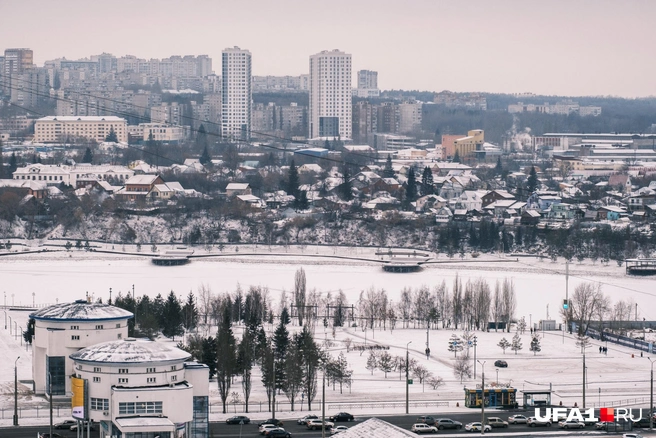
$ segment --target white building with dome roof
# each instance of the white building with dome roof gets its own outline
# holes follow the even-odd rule
[[[32,366],[35,394],[48,394],[48,386],[51,382],[51,393],[57,397],[71,394],[71,385],[69,377],[74,373],[73,361],[68,357],[79,350],[99,343],[123,339],[128,336],[128,320],[134,316],[131,312],[108,304],[90,303],[86,300],[78,300],[72,303],[62,303],[43,308],[31,314],[29,318],[34,320],[34,334],[32,342],[33,354]]]
[[[70,355],[70,359],[74,362],[74,376],[86,381],[86,418],[100,423],[100,438],[110,437],[123,438],[175,438],[179,437],[206,438],[209,433],[209,368],[205,365],[190,361],[191,355],[169,343],[130,338],[110,341],[85,348]]]

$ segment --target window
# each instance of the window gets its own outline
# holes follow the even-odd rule
[[[95,410],[108,411],[109,409],[109,399],[97,398],[91,398],[90,401],[90,406],[91,410]]]
[[[73,340],[80,340],[80,336],[78,335],[72,335],[71,338]]]
[[[175,371],[177,370],[177,366],[176,365],[172,365],[174,366],[171,366],[171,371]]]
[[[103,329],[103,325],[96,325],[96,330],[101,330]]]
[[[94,372],[98,373],[102,372],[102,369],[99,367],[94,367],[93,370]]]
[[[101,382],[101,378],[99,377],[93,377],[93,382],[95,383],[99,383]]]
[[[118,322],[116,325],[116,328],[120,328],[121,326],[120,322],[119,324]]]
[[[119,378],[118,381],[119,384],[124,383],[128,383],[128,378]]]
[[[127,374],[129,370],[127,369],[119,369],[119,374]]]
[[[173,381],[177,381],[177,377],[176,375],[172,375],[171,378],[172,383]]]
[[[117,336],[118,339],[121,339],[122,338],[122,334],[120,333],[118,333]]]
[[[163,403],[160,401],[152,401],[148,402],[119,402],[119,415],[134,414],[159,414],[163,412]]]
[[[73,325],[69,327],[71,328],[69,329],[74,330],[79,330],[79,326],[77,325]]]
[[[156,372],[156,368],[152,367],[154,368],[147,368],[147,372],[150,373],[154,373]]]
[[[147,383],[156,383],[156,378],[154,377],[151,377],[147,378]]]

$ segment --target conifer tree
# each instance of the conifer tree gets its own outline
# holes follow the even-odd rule
[[[237,373],[237,364],[236,341],[231,327],[230,316],[230,309],[227,305],[224,309],[224,314],[216,337],[217,365],[217,380],[219,392],[222,403],[223,413],[226,413],[226,404],[230,391],[233,376]]]
[[[515,355],[517,352],[523,348],[522,345],[521,339],[518,332],[513,337],[511,346],[511,350],[515,351]]]
[[[386,178],[394,178],[395,174],[394,173],[394,168],[393,170],[391,155],[388,154],[385,166],[383,172],[383,177]]]
[[[423,171],[422,177],[421,190],[423,196],[429,195],[434,193],[433,180],[433,175],[431,170],[427,165]]]
[[[190,331],[196,328],[198,324],[198,317],[199,317],[195,302],[195,298],[192,292],[190,291],[187,297],[187,300],[185,304],[182,309],[183,319],[183,324],[186,330]]]
[[[110,131],[108,134],[105,139],[106,142],[114,142],[114,143],[118,142],[118,140],[116,132],[114,130],[113,126],[110,127]]]
[[[292,158],[289,169],[288,174],[287,194],[295,197],[295,206],[298,201],[300,197],[299,185],[300,185],[299,179],[298,170],[293,159]]]
[[[415,201],[417,197],[417,187],[415,173],[413,167],[410,167],[407,175],[408,181],[407,179],[406,194],[406,201],[411,202]]]
[[[340,188],[341,193],[344,200],[349,201],[353,199],[352,188],[351,176],[350,174],[348,165],[345,163],[343,163],[343,172],[342,170],[343,178],[343,182]]]
[[[460,163],[461,161],[460,155],[458,150],[456,150],[452,160],[455,163]]]
[[[528,189],[529,194],[530,194],[534,193],[538,186],[539,181],[538,183],[537,173],[534,166],[532,166],[530,171],[529,173],[529,177],[527,181]]]
[[[530,351],[533,351],[535,356],[536,354],[536,353],[541,351],[541,347],[539,338],[536,334],[536,336],[533,336],[530,346]]]
[[[162,333],[164,336],[172,338],[174,341],[177,334],[179,336],[184,334],[182,312],[179,300],[178,299],[173,291],[171,291],[164,305],[162,322],[164,322]]]
[[[203,165],[205,165],[211,162],[211,157],[209,153],[208,148],[209,147],[205,146],[202,153],[201,157],[199,158],[199,162]]]
[[[93,154],[90,148],[88,146],[82,159],[82,162],[91,164],[93,160]]]

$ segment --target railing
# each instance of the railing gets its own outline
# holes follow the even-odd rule
[[[650,397],[642,397],[640,398],[633,398],[607,402],[595,403],[586,403],[586,407],[591,407],[595,408],[602,407],[631,406],[632,406],[644,403],[648,405],[650,401]],[[595,396],[591,394],[591,397]]]
[[[19,420],[22,418],[49,418],[49,407],[46,406],[41,408],[37,407],[33,408],[24,408],[18,407],[18,416]],[[72,413],[70,407],[61,407],[53,406],[53,417],[59,418],[62,417],[71,417]],[[13,408],[4,408],[0,409],[0,419],[13,419],[14,409]]]
[[[405,401],[391,402],[363,401],[359,402],[326,402],[326,410],[332,411],[351,410],[380,409],[392,409],[405,408]],[[294,411],[292,411],[290,402],[276,402],[276,412],[303,412],[307,410],[307,402],[301,403],[300,400],[294,404]],[[450,407],[450,401],[410,401],[408,407],[421,408]],[[269,412],[269,407],[267,402],[259,402],[257,403],[249,403],[249,413],[262,412]],[[244,403],[227,403],[226,407],[227,413],[245,413],[245,407]],[[222,413],[222,406],[221,402],[210,404],[210,414],[218,414]],[[321,410],[321,402],[317,401],[313,403],[313,411]]]

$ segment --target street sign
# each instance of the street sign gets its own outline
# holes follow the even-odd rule
[[[413,379],[408,379],[407,382],[409,384],[413,384]]]

